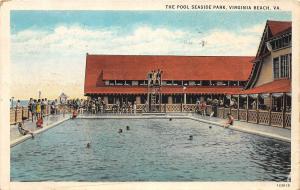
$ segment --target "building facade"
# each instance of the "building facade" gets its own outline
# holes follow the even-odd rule
[[[195,104],[197,100],[202,96],[204,97],[223,98],[225,94],[238,92],[244,88],[246,84],[252,68],[251,60],[255,57],[229,56],[163,56],[141,55],[91,55],[87,54],[86,61],[86,66],[85,87],[84,91],[86,96],[95,97],[103,97],[108,104],[112,104],[118,102],[135,102],[138,104],[144,104],[147,100],[147,90],[148,86],[147,75],[150,71],[160,70],[162,72],[161,77],[161,85],[160,92],[162,95],[162,104],[176,104],[180,103],[187,104]]]
[[[256,55],[252,57],[238,56],[184,56],[128,55],[86,55],[86,68],[84,92],[86,96],[93,98],[101,97],[109,105],[119,102],[134,103],[141,105],[147,104],[147,94],[149,91],[147,76],[149,72],[159,70],[162,72],[161,77],[161,86],[159,90],[162,97],[160,102],[166,106],[164,111],[195,111],[195,104],[199,99],[210,100],[222,100],[225,105],[219,107],[216,115],[223,118],[227,113],[231,113],[235,119],[256,123],[283,127],[287,127],[291,126],[291,117],[290,119],[291,103],[292,43],[292,22],[272,21],[267,20]],[[208,113],[212,110],[208,105]],[[232,102],[236,103],[231,105]]]
[[[233,98],[238,99],[239,105],[239,113],[236,114],[236,118],[263,124],[265,124],[282,127],[287,127],[291,126],[291,88],[292,54],[292,26],[291,22],[271,21],[267,21],[263,33],[259,47],[255,58],[253,61],[253,67],[247,83],[242,91],[232,94]]]

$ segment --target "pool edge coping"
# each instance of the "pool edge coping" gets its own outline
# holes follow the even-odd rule
[[[224,124],[218,122],[212,121],[206,119],[202,119],[187,115],[163,115],[165,116],[159,115],[147,115],[139,116],[141,115],[133,116],[125,116],[119,115],[117,116],[80,116],[77,118],[84,119],[170,119],[168,118],[177,119],[190,119],[192,120],[210,124],[216,125],[220,127],[224,127]],[[260,136],[274,139],[282,141],[289,143],[291,143],[291,139],[290,138],[275,134],[260,131],[248,129],[240,128],[236,125],[232,125],[234,126],[230,126],[227,128],[234,130]]]
[[[234,130],[247,133],[256,135],[260,136],[274,139],[286,142],[291,143],[291,139],[280,135],[270,133],[254,130],[239,128],[239,126],[235,125],[231,126],[230,126],[227,128]],[[193,117],[189,117],[189,119],[190,119],[206,123],[217,125],[221,127],[224,127],[224,124],[203,119],[201,119]]]
[[[39,130],[37,130],[33,132],[34,136],[50,129],[70,119],[68,116],[67,118],[63,118],[63,119],[53,123],[47,126],[46,126]],[[22,136],[16,139],[11,141],[10,144],[10,148],[11,148],[27,140],[32,138],[33,137],[29,134]]]
[[[223,124],[205,119],[202,119],[191,116],[185,115],[154,115],[141,115],[131,116],[125,115],[127,116],[118,115],[120,116],[78,116],[78,119],[171,119],[169,118],[176,119],[190,119],[196,121],[215,125],[220,127],[224,127],[224,124]],[[260,136],[278,140],[283,141],[289,143],[291,143],[291,139],[280,135],[254,130],[244,129],[234,125],[235,126],[230,126],[227,128],[234,130]],[[48,130],[70,119],[70,117],[68,117],[61,120],[51,124],[39,130],[33,132],[34,136]],[[10,142],[10,148],[11,148],[33,137],[29,134],[28,134],[24,136],[22,136]]]

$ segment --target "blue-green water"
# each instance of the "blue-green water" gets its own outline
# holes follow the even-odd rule
[[[68,121],[39,135],[33,140],[29,140],[11,149],[11,181],[18,181],[285,181],[290,171],[290,144],[270,139],[239,132],[215,126],[209,129],[209,125],[186,119],[174,119],[170,121],[166,119],[131,120],[121,119],[117,120],[105,119],[78,119]],[[86,143],[91,140],[91,148],[86,148]],[[126,132],[125,125],[130,125],[130,130]],[[118,133],[118,128],[123,128],[123,133]],[[188,140],[189,135],[194,135],[193,140]]]

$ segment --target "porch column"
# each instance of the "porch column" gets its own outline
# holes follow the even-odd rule
[[[282,127],[285,128],[285,117],[286,103],[286,93],[284,93],[282,97],[283,98],[282,109]]]
[[[257,120],[257,125],[259,122],[259,94],[257,94],[256,102],[257,102],[256,106]]]
[[[246,104],[247,102],[246,106],[247,104],[246,110],[247,108],[246,116],[246,120],[248,123],[248,116],[249,102],[249,95],[247,93],[247,98],[246,102],[247,100]]]
[[[168,96],[168,104],[173,104],[172,100],[172,96]]]
[[[229,108],[229,112],[231,115],[231,110],[232,108],[231,103],[233,100],[232,99],[232,95],[230,93],[230,97]]]
[[[136,101],[135,99],[136,103],[137,104],[141,104],[141,97],[140,96],[136,96]]]
[[[104,102],[107,106],[108,102],[108,96],[104,96]]]
[[[273,102],[272,93],[269,94],[270,98],[270,102],[269,115],[269,125],[271,125],[271,117]]]
[[[238,98],[237,103],[238,101],[237,106],[237,120],[239,120],[239,115],[240,101],[240,95],[238,95]]]
[[[182,103],[186,104],[186,93],[184,93],[184,102]]]

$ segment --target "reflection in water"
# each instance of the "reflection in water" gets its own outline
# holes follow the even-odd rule
[[[266,138],[262,138],[264,139],[260,141],[255,141],[255,139],[250,140],[252,148],[250,152],[251,160],[255,163],[260,167],[264,169],[264,173],[272,174],[273,177],[275,181],[286,181],[291,170],[290,147],[286,145],[286,143],[275,141]]]

